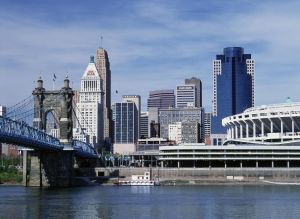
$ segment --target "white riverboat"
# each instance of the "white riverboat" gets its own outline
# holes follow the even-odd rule
[[[159,184],[159,180],[157,179],[153,180],[152,181],[150,172],[144,172],[144,175],[133,175],[131,176],[131,180],[119,180],[114,184],[121,186],[158,186]]]

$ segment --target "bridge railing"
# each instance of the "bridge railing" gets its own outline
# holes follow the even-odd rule
[[[98,155],[94,147],[91,145],[87,143],[77,140],[73,140],[73,143],[72,144],[75,150],[90,154],[94,156],[98,156]]]
[[[15,121],[9,118],[0,116],[0,135],[4,138],[19,138],[24,140],[25,139],[32,141],[37,141],[50,147],[62,149],[63,146],[60,145],[60,141],[56,138],[50,135],[49,135],[42,131],[32,127],[22,121]],[[20,142],[20,145],[22,145],[22,142]]]

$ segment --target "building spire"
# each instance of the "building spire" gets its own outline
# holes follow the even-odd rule
[[[100,48],[103,48],[103,44],[102,46],[103,40],[103,36],[101,36],[100,39]]]

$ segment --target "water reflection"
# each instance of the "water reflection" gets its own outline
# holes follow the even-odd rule
[[[151,187],[149,186],[131,186],[130,189],[131,187],[131,192],[134,194],[146,194],[150,193],[150,191]]]
[[[92,218],[102,218],[106,219],[121,218],[173,218],[273,218],[297,218],[300,214],[300,206],[296,203],[300,203],[300,187],[296,186],[211,186],[151,187],[140,186],[130,187],[116,187],[106,186],[63,189],[46,189],[15,187],[9,187],[0,187],[0,218]]]

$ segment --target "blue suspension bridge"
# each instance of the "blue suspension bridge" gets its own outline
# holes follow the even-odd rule
[[[89,143],[73,139],[73,117],[75,116],[80,127],[81,127],[74,109],[75,105],[73,99],[74,92],[69,86],[69,81],[66,77],[64,81],[64,86],[61,90],[53,91],[46,91],[43,85],[43,80],[40,78],[37,82],[37,86],[30,97],[28,97],[11,107],[7,108],[7,112],[5,116],[0,116],[0,143],[12,144],[31,149],[28,155],[26,150],[23,156],[23,180],[25,185],[50,186],[59,187],[72,186],[73,179],[73,171],[75,163],[79,166],[84,161],[93,161],[90,163],[95,163],[95,160],[100,157],[94,147]],[[55,127],[59,133],[55,138],[49,131],[47,120],[49,112],[53,115]]]

